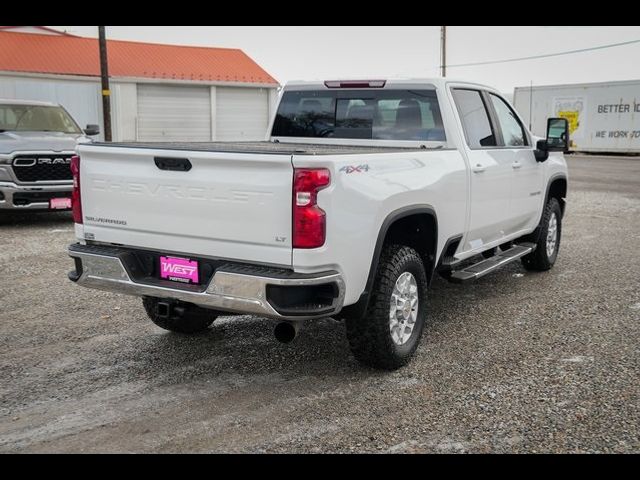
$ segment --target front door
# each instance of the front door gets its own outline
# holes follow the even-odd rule
[[[510,212],[507,227],[507,233],[516,233],[534,228],[539,221],[541,205],[544,200],[543,187],[544,174],[542,164],[537,162],[534,155],[534,146],[522,123],[509,104],[502,98],[492,93],[486,94],[495,113],[495,118],[501,133],[501,144],[510,163],[512,171]]]

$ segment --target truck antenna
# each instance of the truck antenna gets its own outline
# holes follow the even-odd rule
[[[532,129],[532,119],[533,93],[533,80],[531,80],[530,85],[530,103],[529,108],[529,130],[531,133]]]

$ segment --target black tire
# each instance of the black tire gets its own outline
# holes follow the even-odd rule
[[[427,305],[427,277],[422,259],[414,249],[399,245],[387,245],[383,250],[377,271],[373,289],[366,314],[360,318],[351,318],[346,320],[347,335],[351,349],[356,359],[367,366],[387,370],[395,370],[407,364],[416,351],[426,323]],[[392,294],[397,281],[406,272],[411,273],[416,280],[418,297],[417,317],[410,337],[402,346],[393,341],[390,327],[390,313]]]
[[[157,326],[168,331],[186,334],[192,334],[204,331],[213,323],[217,316],[215,312],[189,304],[181,303],[178,304],[179,308],[183,309],[181,314],[175,314],[168,318],[159,316],[158,309],[158,305],[159,299],[146,296],[143,300],[143,305],[148,316]]]
[[[545,207],[539,229],[540,233],[536,250],[532,253],[522,258],[522,263],[525,269],[531,271],[548,271],[553,267],[557,259],[560,246],[562,229],[562,213],[559,202],[556,198],[551,198]],[[547,243],[550,224],[555,215],[556,223],[557,221],[555,247],[550,255],[547,249]]]

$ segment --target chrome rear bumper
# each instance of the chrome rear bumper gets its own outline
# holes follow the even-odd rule
[[[187,302],[206,308],[243,314],[254,314],[282,320],[294,321],[333,316],[339,312],[343,305],[345,293],[345,285],[341,275],[337,272],[333,271],[311,275],[295,273],[288,271],[245,266],[225,265],[217,269],[207,286],[184,285],[152,284],[135,281],[124,264],[117,248],[81,245],[77,244],[69,247],[68,254],[76,260],[76,271],[70,273],[69,278],[80,285],[89,288],[142,297],[146,296]],[[290,308],[285,312],[268,297],[268,287],[317,287],[332,285],[336,294],[330,303],[318,308],[298,309],[293,313]]]

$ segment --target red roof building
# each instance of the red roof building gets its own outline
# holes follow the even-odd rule
[[[115,140],[164,141],[255,140],[264,138],[271,114],[277,98],[278,82],[240,49],[168,45],[116,40],[107,40],[111,91],[113,135]],[[102,122],[99,52],[97,39],[76,36],[47,27],[24,27],[0,26],[0,98],[52,101],[63,105],[81,125]]]
[[[275,85],[279,83],[241,50],[233,49],[169,45],[113,40],[107,40],[109,72],[112,77],[164,79],[216,82],[227,82]],[[97,39],[72,36],[63,32],[58,35],[47,35],[15,32],[5,28],[0,31],[0,71],[92,76],[100,76],[100,70]]]

